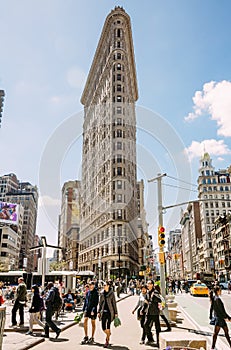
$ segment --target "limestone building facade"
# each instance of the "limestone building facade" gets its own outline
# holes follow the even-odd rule
[[[82,184],[81,219],[79,265],[79,270],[92,270],[103,278],[138,275],[138,232],[137,223],[138,213],[136,189],[137,182],[136,173],[136,126],[135,103],[138,98],[137,80],[130,18],[123,8],[117,7],[107,16],[82,96],[81,101],[84,107],[83,143],[82,166]]]
[[[198,181],[198,197],[200,204],[200,211],[202,234],[202,238],[198,244],[200,254],[199,261],[201,272],[210,272],[215,273],[218,266],[221,267],[220,265],[223,260],[221,255],[219,256],[220,262],[215,261],[214,256],[214,252],[212,232],[216,218],[222,215],[226,215],[229,213],[231,205],[231,168],[215,170],[212,164],[212,159],[208,153],[204,153],[200,161],[200,165]]]

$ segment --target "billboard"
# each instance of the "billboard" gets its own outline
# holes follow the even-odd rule
[[[18,204],[13,203],[3,202],[0,201],[0,223],[10,224],[17,225],[18,221]]]

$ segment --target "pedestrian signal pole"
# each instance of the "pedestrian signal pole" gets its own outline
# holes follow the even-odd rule
[[[157,174],[157,177],[150,180],[147,182],[152,182],[156,180],[157,181],[158,201],[158,234],[159,254],[159,259],[160,273],[161,293],[164,298],[166,295],[166,286],[165,265],[165,255],[164,251],[165,241],[165,229],[163,226],[163,216],[162,195],[162,178],[168,174],[165,173],[163,174]]]

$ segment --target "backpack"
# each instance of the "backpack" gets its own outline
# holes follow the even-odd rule
[[[59,292],[58,288],[54,287],[53,290],[54,288],[54,299],[52,305],[53,312],[54,311],[59,311],[61,309],[62,305],[62,299]]]

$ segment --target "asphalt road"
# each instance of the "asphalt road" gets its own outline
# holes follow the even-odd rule
[[[213,333],[214,328],[215,327],[209,324],[209,316],[210,302],[208,297],[194,297],[189,294],[184,293],[176,295],[176,300],[184,313],[188,317],[190,321],[192,321],[196,329],[207,332]],[[221,297],[223,302],[225,306],[226,312],[231,315],[231,294],[228,294],[227,291],[223,291]],[[223,350],[230,349],[226,340],[224,337],[219,337],[219,341],[217,342],[216,346],[218,350]],[[231,337],[231,324],[229,321],[228,325],[230,332],[229,331]],[[206,337],[211,345],[212,337]],[[219,334],[225,334],[222,329]]]

